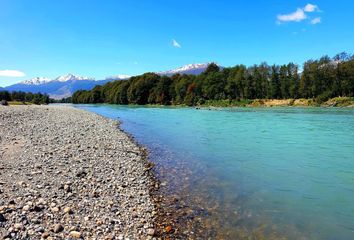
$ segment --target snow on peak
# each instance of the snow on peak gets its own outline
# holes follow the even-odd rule
[[[210,63],[193,63],[195,64],[190,64],[171,70],[167,71],[159,72],[156,74],[163,75],[172,75],[180,73],[181,74],[199,74],[204,71],[206,70]]]
[[[93,78],[83,76],[79,76],[72,74],[69,73],[69,74],[57,77],[57,78],[53,80],[55,81],[64,82],[68,81],[81,80],[96,80]]]
[[[51,80],[49,78],[43,77],[36,77],[28,80],[24,80],[26,81],[21,82],[22,84],[31,85],[38,85],[50,82]]]
[[[209,64],[210,63],[197,63],[195,64],[189,64],[173,70],[170,71],[173,72],[177,72],[190,70],[194,69],[207,68]]]
[[[123,80],[128,79],[132,76],[127,75],[123,75],[121,74],[119,75],[118,75],[106,77],[106,80]]]

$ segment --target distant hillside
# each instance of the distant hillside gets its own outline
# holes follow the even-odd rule
[[[91,80],[69,80],[65,82],[53,81],[36,85],[29,85],[21,83],[10,86],[5,88],[6,90],[11,91],[22,91],[26,92],[39,93],[37,92],[48,94],[51,98],[55,99],[59,99],[71,96],[74,91],[81,90],[88,90],[92,89],[95,85],[103,85],[109,81],[103,80],[99,81]]]
[[[52,80],[46,77],[37,77],[3,88],[4,90],[13,91],[22,91],[27,92],[48,94],[51,98],[56,99],[60,99],[64,98],[69,97],[75,92],[79,90],[90,90],[97,85],[102,85],[108,82],[113,81],[129,79],[131,77],[127,75],[119,75],[107,77],[105,80],[95,80],[94,78],[88,77],[79,76],[72,74],[68,74],[63,76],[60,76]],[[171,76],[177,74],[185,74],[198,75],[206,70],[209,64],[210,63],[205,63],[201,64],[190,64],[176,69],[155,73],[162,76]]]
[[[97,81],[92,78],[86,77],[82,77],[71,74],[67,74],[69,75],[61,76],[53,80],[43,77],[38,77],[15,84],[4,88],[5,90],[12,91],[20,91],[36,93],[41,92],[39,93],[48,94],[52,98],[59,99],[71,96],[75,91],[80,90],[91,90],[94,86],[98,85],[102,85],[108,82],[110,80],[99,80]]]
[[[185,74],[198,75],[205,71],[210,63],[204,63],[200,64],[190,64],[180,67],[179,68],[167,71],[157,72],[156,74],[163,76],[171,76],[177,74],[181,74],[181,75]],[[223,68],[221,67],[220,67],[221,69]]]

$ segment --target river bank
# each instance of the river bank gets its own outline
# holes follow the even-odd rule
[[[335,97],[337,98],[332,98],[325,101],[321,101],[314,99],[307,99],[303,98],[297,99],[265,99],[243,100],[208,100],[204,103],[197,107],[354,107],[354,98],[346,97]]]
[[[13,106],[11,107],[0,107],[0,170],[0,237],[15,239],[63,239],[72,238],[95,239],[151,239],[155,234],[155,219],[158,212],[150,194],[155,183],[150,173],[150,165],[145,159],[142,151],[129,136],[119,129],[117,122],[91,113],[70,107],[56,106]]]

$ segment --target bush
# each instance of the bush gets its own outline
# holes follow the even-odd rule
[[[315,98],[316,103],[320,104],[325,102],[331,98],[332,97],[332,93],[331,91],[327,91],[323,93],[316,97],[316,100]]]

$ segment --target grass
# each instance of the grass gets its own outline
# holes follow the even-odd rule
[[[208,100],[204,103],[199,105],[203,107],[204,106],[222,107],[244,107],[252,103],[252,100]]]
[[[34,103],[28,102],[24,102],[14,101],[10,101],[7,103],[11,106],[22,105],[31,105]]]
[[[335,97],[337,98],[332,98],[327,101],[322,103],[322,104],[317,102],[316,99],[266,99],[244,100],[208,100],[197,106],[206,107],[244,107],[248,106],[255,107],[265,107],[288,106],[292,106],[315,107],[354,107],[354,97]]]
[[[333,98],[325,102],[324,105],[329,106],[343,107],[352,106],[354,107],[354,97],[335,97],[337,98]]]

